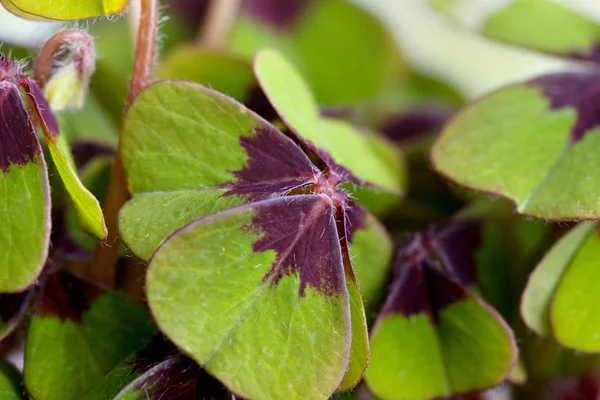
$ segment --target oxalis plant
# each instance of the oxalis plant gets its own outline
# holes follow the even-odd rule
[[[346,0],[264,1],[166,1],[159,16],[159,1],[93,0],[0,0],[7,11],[27,19],[83,22],[58,24],[57,32],[36,49],[7,41],[0,51],[0,213],[0,399],[68,400],[165,399],[431,399],[436,398],[595,399],[600,391],[597,260],[600,248],[595,221],[600,213],[595,152],[600,111],[597,67],[600,24],[552,0],[505,0],[487,8],[482,0],[429,1],[450,24],[466,24],[487,38],[580,62],[563,71],[504,87],[466,105],[462,96],[449,85],[410,66],[385,28],[373,15]]]

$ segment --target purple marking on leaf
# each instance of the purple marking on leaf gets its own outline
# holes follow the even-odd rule
[[[470,285],[476,281],[476,262],[475,255],[481,243],[481,223],[477,220],[467,220],[429,227],[427,231],[409,236],[406,241],[398,250],[395,265],[395,272],[400,275],[393,284],[390,293],[382,311],[383,315],[390,313],[401,313],[407,316],[417,313],[423,313],[428,312],[433,321],[437,321],[437,313],[449,305],[469,295],[463,285]]]
[[[437,314],[448,306],[468,296],[466,289],[443,274],[428,260],[424,260],[419,265],[408,264],[400,277],[394,283],[381,312],[382,317],[389,314],[401,314],[407,317],[417,314],[427,314],[433,322],[437,322]]]
[[[541,88],[545,96],[549,98],[551,109],[557,109],[571,107],[575,108],[577,115],[577,120],[571,131],[571,144],[575,143],[583,138],[586,132],[600,126],[600,71],[586,71],[584,72],[568,72],[545,75],[530,81],[531,85]]]
[[[62,321],[69,320],[77,322],[81,322],[82,314],[89,309],[91,301],[102,294],[104,291],[95,285],[65,271],[60,270],[50,276],[44,286],[42,292],[41,302],[37,314],[40,317],[57,317]]]
[[[433,319],[431,312],[432,308],[427,281],[423,266],[419,265],[408,265],[404,270],[400,277],[393,283],[389,294],[381,311],[381,316],[385,316],[391,314],[401,314],[408,317],[417,314],[427,314]]]
[[[309,151],[319,158],[324,167],[330,170],[339,177],[340,182],[345,181],[363,186],[371,186],[368,183],[356,177],[351,171],[337,163],[329,153],[325,150],[318,148],[308,140],[305,139],[294,133],[298,138],[299,142],[304,143]]]
[[[35,129],[29,116],[19,90],[15,84],[7,81],[1,81],[0,87],[0,169],[6,174],[14,163],[21,166],[34,161],[40,153],[40,148]]]
[[[313,0],[244,0],[242,8],[250,15],[263,23],[278,29],[289,29],[298,19],[311,2]]]
[[[33,108],[40,123],[45,130],[55,138],[60,132],[58,124],[54,115],[42,92],[36,82],[28,76],[23,75],[18,78],[18,83],[24,90],[28,98],[32,108]]]
[[[246,164],[241,171],[233,171],[237,178],[236,182],[224,186],[230,188],[224,195],[246,195],[249,201],[257,201],[271,197],[284,195],[292,190],[310,183],[320,174],[299,146],[274,127],[266,125],[256,128],[254,136],[241,138],[240,142],[246,151],[248,158]]]
[[[395,267],[396,272],[403,271],[406,265],[414,265],[428,261],[431,265],[442,273],[464,285],[472,285],[477,279],[476,254],[481,244],[481,223],[478,219],[461,221],[431,226],[427,231],[414,234],[408,237],[404,244],[400,247],[397,253]]]
[[[482,224],[480,220],[464,220],[440,226],[433,229],[429,236],[429,241],[431,248],[447,270],[451,273],[452,278],[456,279],[462,284],[467,286],[476,282],[477,276],[477,271],[476,254],[482,243],[481,233],[482,229]]]
[[[450,305],[461,300],[467,296],[466,289],[456,282],[449,278],[432,265],[429,261],[425,261],[425,267],[430,298],[433,312],[436,314]]]
[[[275,285],[283,276],[299,274],[300,282],[299,296],[303,296],[307,285],[326,295],[332,295],[345,292],[346,288],[340,242],[334,217],[334,204],[326,195],[296,195],[265,201],[255,206],[256,215],[251,226],[245,228],[260,231],[263,235],[253,246],[255,253],[273,250],[278,254],[274,264],[265,277],[264,282],[272,281]]]
[[[401,276],[406,269],[416,265],[420,265],[429,255],[429,251],[427,247],[427,242],[423,233],[416,233],[405,237],[398,249],[394,265],[394,270],[397,276]]]
[[[389,138],[397,143],[403,143],[425,137],[425,136],[439,131],[452,115],[453,111],[448,108],[436,107],[428,107],[415,110],[409,112],[395,117],[386,122],[380,131]]]

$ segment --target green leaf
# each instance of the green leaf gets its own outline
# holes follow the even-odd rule
[[[528,327],[540,335],[551,335],[550,316],[550,309],[557,288],[561,279],[579,251],[582,245],[597,225],[595,223],[589,222],[580,224],[563,237],[545,256],[530,276],[522,298],[521,307],[521,314]]]
[[[36,280],[45,263],[48,250],[50,230],[50,193],[45,160],[33,125],[24,104],[17,86],[6,81],[0,83],[0,128],[4,134],[0,148],[0,207],[0,248],[2,252],[0,259],[0,292],[21,292]]]
[[[157,74],[160,79],[178,79],[196,82],[227,95],[241,102],[248,101],[250,90],[257,84],[253,74],[251,64],[245,59],[206,49],[202,49],[192,45],[182,45],[173,51],[163,60],[158,69]]]
[[[284,2],[275,6],[253,1],[246,2],[242,15],[233,28],[229,38],[230,46],[235,52],[251,57],[259,50],[268,47],[276,48],[287,56],[302,71],[321,105],[350,104],[360,102],[376,95],[386,83],[388,77],[393,71],[402,74],[401,65],[394,42],[381,23],[370,14],[349,2],[340,0],[320,0],[294,3]],[[274,17],[283,14],[283,18]]]
[[[45,135],[47,140],[48,147],[56,168],[73,202],[80,223],[83,229],[92,234],[97,238],[101,240],[105,239],[107,235],[107,230],[101,208],[98,201],[89,190],[86,189],[75,172],[72,163],[61,148],[59,141],[61,139],[49,135]],[[68,149],[68,145],[63,143],[63,146]]]
[[[258,197],[267,197],[277,193],[287,193],[290,189],[301,186],[312,179],[314,168],[304,153],[291,140],[244,106],[221,94],[192,83],[180,82],[162,82],[147,88],[134,102],[127,113],[121,146],[124,167],[127,173],[129,189],[133,197],[120,212],[119,227],[123,240],[135,254],[148,260],[159,243],[179,228],[198,218],[254,200],[256,196],[247,192],[254,187],[265,192]],[[250,175],[246,168],[254,165],[258,167],[265,165],[258,173],[271,183],[262,188],[260,177]],[[271,149],[281,154],[281,158],[273,158],[263,153]],[[244,186],[243,192],[236,193],[235,185]]]
[[[474,13],[477,5],[475,0],[450,1],[446,4],[433,4],[437,10],[462,24],[469,25],[488,38],[502,42],[528,48],[549,54],[579,59],[600,61],[600,54],[597,49],[600,44],[600,24],[568,7],[568,2],[561,4],[553,0],[504,0],[486,10],[486,7],[478,7],[484,12]],[[433,3],[442,3],[438,0],[429,0]]]
[[[262,50],[257,56],[255,62],[255,72],[262,88],[282,119],[307,145],[318,153],[324,151],[328,154],[320,157],[330,157],[338,164],[349,171],[362,183],[374,185],[383,190],[399,193],[404,184],[403,170],[397,161],[391,166],[389,162],[390,157],[381,158],[381,146],[377,146],[376,141],[371,140],[347,122],[330,118],[322,118],[315,100],[309,88],[297,71],[281,54],[273,50]]]
[[[367,385],[379,399],[424,399],[441,396],[448,396],[485,389],[496,385],[506,378],[516,361],[516,346],[514,337],[506,324],[494,310],[468,291],[429,267],[422,268],[409,266],[402,278],[398,280],[371,334],[371,362],[366,374]]]
[[[531,81],[501,89],[475,102],[466,108],[447,125],[432,150],[432,157],[435,168],[443,175],[458,183],[477,190],[502,195],[515,201],[519,213],[551,220],[575,220],[600,218],[600,180],[594,172],[600,165],[597,149],[600,144],[599,128],[593,117],[597,111],[596,106],[590,106],[590,98],[595,98],[597,89],[593,84],[600,75],[593,71],[577,73],[564,73],[542,76]]]
[[[146,284],[149,304],[162,331],[179,347],[235,393],[247,398],[328,398],[338,387],[347,369],[351,343],[350,305],[331,201],[325,197],[314,195],[299,195],[261,201],[203,218],[184,228],[161,245],[149,265]]]
[[[113,368],[130,354],[148,343],[156,331],[151,318],[142,306],[116,292],[105,292],[96,286],[64,272],[58,272],[50,277],[44,288],[42,299],[38,310],[31,322],[25,347],[25,364],[24,371],[25,383],[29,393],[37,400],[79,400],[88,389],[98,382]]]
[[[128,0],[65,0],[59,6],[52,0],[2,0],[1,3],[7,10],[22,18],[38,20],[75,20],[121,13],[128,4]]]
[[[26,400],[26,399],[21,386],[21,378],[20,374],[16,369],[16,368],[4,360],[0,360],[0,397],[4,400]]]
[[[360,292],[358,282],[353,270],[353,264],[350,260],[349,252],[343,249],[344,266],[346,285],[349,297],[351,328],[351,346],[348,367],[343,379],[336,391],[341,392],[349,390],[356,386],[363,376],[369,362],[370,352],[369,346],[368,329],[366,320],[365,309],[363,306],[363,299]]]
[[[600,352],[600,326],[597,322],[600,317],[600,302],[597,295],[599,288],[597,262],[600,252],[600,236],[595,230],[582,241],[578,250],[573,256],[556,289],[550,312],[551,323],[555,338],[564,346],[584,351],[595,352]],[[584,228],[578,228],[577,233]],[[565,239],[570,242],[574,239]]]
[[[107,195],[111,171],[112,157],[102,156],[93,159],[84,165],[80,170],[80,175],[82,184],[89,189],[94,196],[99,199],[105,199]],[[93,238],[81,228],[75,205],[71,202],[67,206],[65,217],[69,236],[75,240],[81,247],[93,252],[98,243],[97,239]]]

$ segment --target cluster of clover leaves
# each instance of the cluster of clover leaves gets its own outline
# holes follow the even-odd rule
[[[518,214],[554,222],[600,219],[600,162],[596,156],[600,115],[600,25],[550,0],[508,0],[485,9],[474,27],[489,38],[590,64],[500,89],[454,113],[463,99],[446,84],[411,70],[379,20],[346,0],[242,1],[229,27],[215,43],[195,39],[226,1],[188,3],[172,0],[166,11],[171,18],[161,26],[163,39],[158,65],[152,65],[153,36],[138,35],[136,54],[127,18],[93,20],[87,32],[69,29],[58,32],[39,50],[6,44],[0,62],[0,354],[11,359],[24,352],[22,372],[7,360],[0,361],[0,399],[69,400],[158,399],[381,399],[480,398],[486,390],[502,384],[512,387],[515,398],[595,398],[600,385],[595,372],[600,364],[600,279],[596,279],[600,242],[594,222],[566,226],[529,221]],[[124,12],[127,0],[0,0],[5,9],[28,20],[77,20]],[[455,22],[472,23],[463,10],[481,0],[431,0],[431,7]],[[127,78],[152,67],[156,80],[127,102]],[[111,198],[120,191],[129,199],[118,212],[119,243],[111,235]],[[142,0],[139,32],[151,25],[157,1]],[[106,251],[118,257],[117,281],[97,280],[99,271],[112,269]],[[123,167],[127,183],[119,182],[116,164]],[[449,180],[482,193],[464,192]],[[19,60],[35,57],[32,70]],[[489,199],[491,193],[513,200]]]

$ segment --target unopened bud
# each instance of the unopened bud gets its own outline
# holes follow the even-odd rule
[[[48,40],[41,49],[35,64],[35,76],[51,108],[55,111],[67,109],[79,109],[83,107],[89,84],[90,78],[94,71],[96,55],[92,38],[87,33],[77,30],[71,29],[59,32]]]

